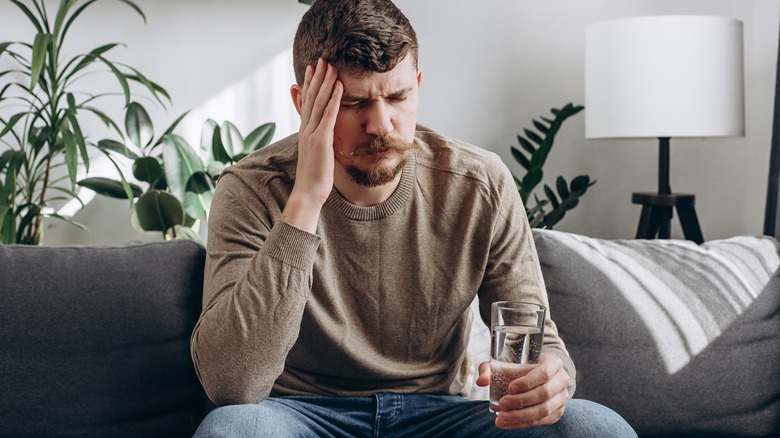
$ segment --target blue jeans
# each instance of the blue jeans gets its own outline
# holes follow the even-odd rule
[[[489,412],[487,401],[471,401],[459,396],[416,394],[405,395],[381,393],[370,397],[344,397],[294,396],[270,398],[256,404],[226,406],[215,409],[203,421],[195,434],[195,438],[238,437],[271,437],[276,438],[299,437],[469,437],[576,438],[629,438],[637,436],[631,427],[614,411],[595,403],[578,399],[570,400],[562,417],[556,424],[529,429],[503,430],[494,426],[495,414]]]

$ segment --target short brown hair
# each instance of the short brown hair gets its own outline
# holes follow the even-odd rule
[[[294,70],[298,84],[303,84],[306,66],[315,64],[320,57],[337,68],[345,68],[353,72],[386,72],[391,70],[408,55],[412,56],[413,65],[417,68],[418,46],[416,34],[408,20],[398,8],[389,0],[316,0],[309,10],[304,14],[296,33],[293,48]]]

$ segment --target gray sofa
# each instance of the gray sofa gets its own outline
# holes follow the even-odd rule
[[[194,243],[181,241],[114,247],[56,247],[0,246],[0,404],[0,437],[191,437],[203,415],[205,398],[194,371],[189,352],[189,338],[200,311],[205,250]]]
[[[550,296],[552,313],[579,369],[577,397],[594,400],[618,410],[644,437],[701,436],[780,436],[780,284],[775,273],[780,262],[777,242],[769,238],[742,238],[707,243],[701,247],[680,241],[606,241],[560,232],[534,230],[538,251]],[[210,406],[196,378],[189,354],[189,336],[200,312],[204,249],[192,242],[168,242],[114,247],[46,247],[0,246],[0,401],[0,437],[189,437]],[[473,329],[472,354],[484,355],[486,328],[477,321]]]

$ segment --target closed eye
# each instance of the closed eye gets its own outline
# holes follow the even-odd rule
[[[342,99],[341,104],[341,108],[359,108],[364,106],[367,104],[367,100],[361,99]]]

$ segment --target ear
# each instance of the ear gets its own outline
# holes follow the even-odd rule
[[[302,86],[297,84],[293,84],[290,89],[291,98],[298,114],[301,115],[302,101]]]
[[[421,70],[418,70],[417,73],[417,80],[418,88],[419,88],[421,84],[422,74]]]

